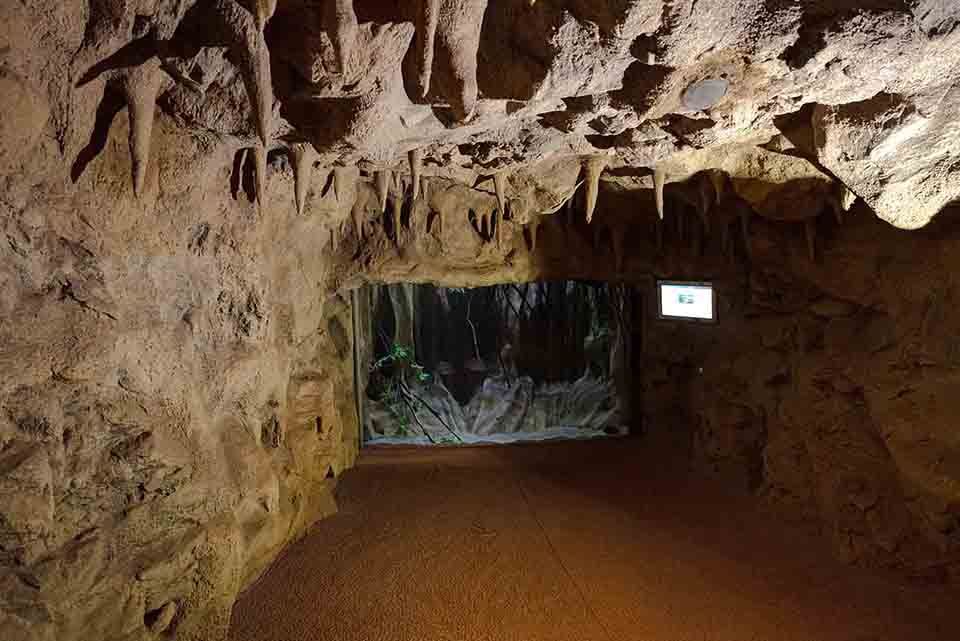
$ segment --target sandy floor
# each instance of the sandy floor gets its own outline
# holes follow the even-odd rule
[[[338,490],[341,514],[322,522],[305,538],[290,548],[234,607],[232,641],[376,640],[381,641],[608,641],[952,641],[960,639],[960,593],[904,582],[890,576],[858,570],[835,562],[817,540],[758,512],[749,499],[720,493],[708,481],[680,480],[679,465],[639,440],[607,441],[478,448],[366,451],[360,466],[344,475]]]

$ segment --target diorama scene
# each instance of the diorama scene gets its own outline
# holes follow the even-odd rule
[[[589,438],[625,434],[628,430],[618,398],[628,377],[626,305],[631,304],[628,291],[622,287],[565,281],[469,288],[447,288],[428,285],[389,285],[373,287],[374,313],[370,330],[375,347],[368,368],[364,416],[364,436],[366,444],[455,444]]]
[[[6,0],[0,3],[0,641],[958,641],[960,634],[960,0]]]

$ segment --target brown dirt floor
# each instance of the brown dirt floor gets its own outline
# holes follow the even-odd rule
[[[960,593],[890,574],[854,568],[833,559],[821,540],[762,511],[751,497],[722,492],[715,483],[687,475],[683,461],[641,439],[500,447],[365,450],[358,467],[344,475],[338,489],[339,515],[321,522],[282,555],[271,569],[240,598],[233,611],[232,641],[567,641],[955,641],[960,639]]]

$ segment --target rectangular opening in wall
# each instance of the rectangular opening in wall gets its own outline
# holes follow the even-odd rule
[[[629,382],[629,291],[622,286],[572,281],[558,281],[471,288],[448,288],[425,285],[399,284],[370,286],[369,332],[371,348],[363,366],[367,378],[363,398],[365,444],[466,444],[594,438],[627,434],[626,386]]]
[[[672,319],[705,322],[716,322],[716,303],[715,294],[712,284],[708,282],[671,281],[657,281],[658,295],[658,317],[662,319]]]

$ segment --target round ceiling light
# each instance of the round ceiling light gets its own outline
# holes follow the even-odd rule
[[[681,99],[685,107],[689,109],[699,111],[708,109],[716,104],[725,96],[729,86],[729,82],[721,78],[711,78],[702,80],[691,84],[684,92]]]

